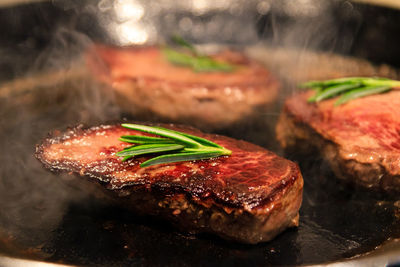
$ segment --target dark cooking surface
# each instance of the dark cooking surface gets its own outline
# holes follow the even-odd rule
[[[111,266],[124,266],[131,264],[162,265],[224,265],[307,264],[341,260],[371,251],[389,238],[400,237],[399,207],[391,200],[385,200],[384,196],[360,191],[337,182],[323,163],[313,158],[305,159],[301,166],[305,182],[304,201],[300,213],[300,226],[296,229],[289,229],[269,243],[250,246],[227,242],[210,235],[191,237],[185,236],[164,223],[151,218],[140,217],[106,202],[91,184],[66,174],[55,175],[45,170],[33,156],[34,146],[51,130],[64,128],[79,121],[93,124],[118,119],[122,116],[99,89],[81,76],[81,80],[64,81],[50,90],[38,87],[30,94],[22,94],[10,101],[1,98],[0,121],[1,172],[0,187],[0,251],[8,255],[69,264]],[[259,123],[248,128],[242,126],[241,131],[225,130],[224,134],[246,139],[264,146],[273,148],[281,154],[269,130],[276,118],[270,114],[259,114]]]
[[[54,1],[0,10],[0,27],[2,34],[0,41],[0,81],[23,76],[43,69],[52,70],[66,68],[67,72],[24,83],[1,84],[0,89],[0,224],[0,253],[8,256],[79,265],[122,266],[133,264],[158,265],[278,265],[324,263],[335,260],[342,260],[371,251],[388,239],[400,237],[400,203],[377,194],[361,191],[338,183],[323,163],[315,158],[305,158],[300,164],[305,180],[305,190],[299,228],[288,230],[269,243],[252,246],[230,243],[208,235],[193,237],[184,236],[169,226],[152,218],[138,217],[105,201],[91,185],[66,174],[55,175],[45,170],[33,155],[34,147],[49,131],[80,123],[95,124],[119,120],[124,116],[112,103],[112,96],[79,75],[75,76],[75,58],[90,41],[87,37],[108,42],[96,23],[90,8],[80,8],[81,1]],[[246,20],[235,19],[246,23],[254,16],[260,38],[276,46],[293,45],[293,39],[302,52],[290,54],[284,47],[275,53],[267,53],[262,57],[270,60],[283,55],[286,59],[271,64],[278,74],[303,78],[315,71],[334,70],[348,67],[356,73],[358,69],[345,61],[337,68],[330,55],[324,58],[314,57],[304,64],[297,64],[306,57],[304,47],[348,54],[400,66],[399,39],[399,11],[340,1],[333,1],[332,14],[323,13],[311,18],[286,16],[278,7],[265,15],[249,14]],[[282,154],[273,137],[273,127],[286,92],[280,96],[279,104],[274,111],[259,115],[257,125],[245,123],[221,133],[256,143]],[[206,22],[219,14],[203,15],[193,22]],[[247,32],[246,28],[232,37],[240,39]],[[255,42],[258,39],[235,40],[231,43]],[[339,25],[333,30],[327,26],[332,21]],[[306,29],[306,32],[290,32],[291,28]],[[176,23],[188,13],[176,14]],[[201,41],[203,37],[188,36],[193,40]],[[204,42],[214,41],[220,32]],[[167,24],[160,15],[159,25]],[[167,34],[169,29],[160,28]]]
[[[375,203],[360,203],[365,201],[365,197],[351,197],[338,193],[338,199],[325,201],[318,205],[305,204],[302,209],[300,227],[285,232],[272,242],[255,246],[248,246],[228,243],[210,236],[201,236],[197,238],[189,238],[181,235],[169,227],[160,222],[155,222],[147,218],[136,218],[129,213],[120,209],[101,205],[97,203],[76,204],[70,206],[52,240],[44,246],[43,251],[52,254],[48,259],[57,261],[61,259],[68,263],[81,264],[95,263],[105,265],[117,264],[140,263],[151,265],[217,265],[257,265],[276,264],[287,265],[317,263],[341,259],[371,250],[388,236],[393,234],[391,229],[395,227],[393,217],[393,209],[389,203],[378,208]],[[308,201],[317,201],[320,195],[306,199]]]

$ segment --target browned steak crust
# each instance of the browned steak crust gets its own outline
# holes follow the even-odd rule
[[[287,100],[276,129],[278,139],[284,148],[291,151],[297,150],[307,152],[313,151],[311,147],[318,150],[330,165],[337,177],[360,185],[364,187],[382,190],[393,193],[400,192],[400,125],[399,116],[400,92],[396,90],[385,94],[372,96],[354,100],[344,105],[335,107],[333,104],[336,99],[321,102],[317,104],[306,102],[311,92],[304,93],[296,95]]]
[[[190,232],[212,232],[222,237],[248,243],[256,243],[270,240],[287,227],[298,225],[298,211],[301,205],[303,181],[298,166],[294,163],[278,156],[256,145],[222,136],[206,134],[194,129],[169,125],[165,127],[205,137],[233,151],[232,156],[206,160],[158,165],[140,168],[139,164],[148,158],[141,157],[123,162],[114,154],[128,145],[117,140],[119,136],[127,134],[143,134],[117,125],[110,125],[84,129],[76,128],[56,137],[50,137],[37,147],[36,156],[48,169],[71,171],[98,181],[112,195],[130,208],[141,213],[161,216]]]

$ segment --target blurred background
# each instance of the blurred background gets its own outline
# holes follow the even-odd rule
[[[161,265],[165,264],[187,266],[199,264],[208,265],[294,265],[319,264],[335,261],[347,261],[352,257],[370,252],[400,236],[400,202],[382,200],[379,195],[350,190],[337,182],[321,161],[309,159],[301,166],[306,184],[299,229],[287,231],[272,242],[251,247],[228,243],[208,236],[197,238],[184,237],[170,227],[158,222],[136,217],[126,210],[97,201],[91,194],[95,190],[85,183],[66,174],[53,174],[44,169],[33,155],[35,146],[51,131],[82,123],[92,125],[109,121],[119,121],[126,116],[114,102],[112,93],[88,76],[82,55],[91,44],[100,43],[123,47],[128,46],[167,43],[172,35],[178,34],[199,47],[231,47],[240,49],[264,63],[283,83],[282,90],[272,111],[257,114],[258,124],[224,130],[223,134],[250,141],[271,149],[278,154],[282,153],[273,136],[273,130],[285,97],[295,91],[297,82],[310,79],[355,75],[398,77],[400,65],[400,0],[363,1],[333,0],[196,0],[192,1],[160,0],[84,0],[20,1],[0,0],[0,151],[0,229],[0,255],[89,266]],[[380,251],[357,266],[384,266],[399,253],[399,241]]]
[[[121,46],[155,43],[163,42],[173,34],[178,33],[195,44],[210,43],[237,45],[251,45],[262,42],[278,47],[295,47],[301,50],[312,50],[325,51],[354,56],[367,59],[374,63],[384,63],[394,66],[400,66],[400,34],[399,1],[383,1],[303,0],[283,0],[279,1],[265,0],[238,0],[234,1],[222,0],[175,1],[171,0],[150,1],[140,0],[99,0],[72,1],[54,0],[52,1],[1,1],[0,18],[0,80],[10,79],[47,67],[60,67],[62,60],[57,61],[53,58],[70,58],[76,56],[82,47],[90,42],[99,42]]]

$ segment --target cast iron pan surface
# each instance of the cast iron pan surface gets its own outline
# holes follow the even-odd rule
[[[35,145],[51,131],[82,123],[89,126],[114,121],[137,119],[123,113],[114,105],[112,94],[90,78],[81,62],[75,58],[73,62],[60,70],[43,71],[28,78],[20,78],[3,84],[0,88],[0,197],[0,254],[12,257],[58,263],[89,266],[170,265],[178,266],[279,265],[306,265],[342,261],[371,252],[383,244],[400,237],[400,204],[397,196],[392,197],[356,188],[338,181],[323,161],[316,155],[306,158],[291,154],[284,155],[299,162],[305,182],[303,204],[300,211],[300,224],[298,228],[288,229],[270,242],[256,245],[246,245],[225,241],[214,236],[205,234],[194,236],[184,235],[167,223],[151,217],[140,217],[111,203],[90,183],[84,178],[63,173],[55,174],[45,170],[33,156]],[[280,96],[276,109],[268,113],[256,114],[255,123],[244,122],[219,132],[226,135],[256,143],[283,155],[272,133],[284,98],[296,88],[289,72],[284,76],[288,58],[294,50],[281,55],[282,49],[262,47],[247,51],[255,54],[269,66],[277,66],[276,73],[283,81],[285,86]],[[367,73],[371,75],[382,75],[397,78],[397,71],[385,66],[374,67],[362,60],[347,59],[329,54],[317,54],[310,52],[305,58],[310,60],[289,61],[292,67],[307,68],[314,64],[315,58],[320,62],[328,58],[327,70],[349,62],[355,66],[365,66],[348,70],[345,74]],[[28,64],[22,61],[18,70],[24,70]],[[14,78],[18,73],[11,71],[8,76]],[[276,51],[276,57],[270,57],[271,51]],[[319,77],[331,75],[322,71]],[[298,80],[309,78],[302,75]]]

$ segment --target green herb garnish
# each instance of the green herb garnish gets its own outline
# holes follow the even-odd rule
[[[313,81],[301,84],[300,87],[305,88],[309,88],[315,90],[315,94],[308,99],[309,102],[317,102],[338,96],[340,96],[338,100],[335,102],[335,106],[343,104],[351,100],[370,95],[382,93],[389,91],[396,87],[400,87],[400,81],[383,78],[351,77],[343,78],[321,81]]]
[[[215,157],[227,155],[232,155],[231,151],[209,140],[196,136],[160,127],[156,127],[136,124],[122,124],[123,127],[130,129],[157,135],[161,137],[154,137],[134,135],[129,135],[121,136],[118,140],[125,142],[136,144],[116,153],[117,156],[123,157],[123,161],[136,156],[148,154],[161,154],[140,164],[141,167],[145,167],[158,164],[214,158]]]
[[[190,68],[197,72],[229,72],[234,70],[235,66],[231,64],[224,62],[217,61],[210,57],[202,54],[197,51],[193,45],[186,41],[180,36],[173,36],[172,40],[182,48],[187,51],[180,51],[167,47],[162,50],[167,60],[173,64]]]
[[[190,43],[184,39],[180,36],[179,35],[175,35],[173,36],[172,37],[172,41],[177,44],[188,49],[195,55],[199,55],[199,53],[195,47]]]
[[[163,48],[163,52],[169,62],[178,65],[192,68],[195,72],[228,72],[233,71],[235,67],[232,65],[224,62],[220,62],[213,59],[207,56],[200,56],[192,55],[181,52],[168,48]]]

